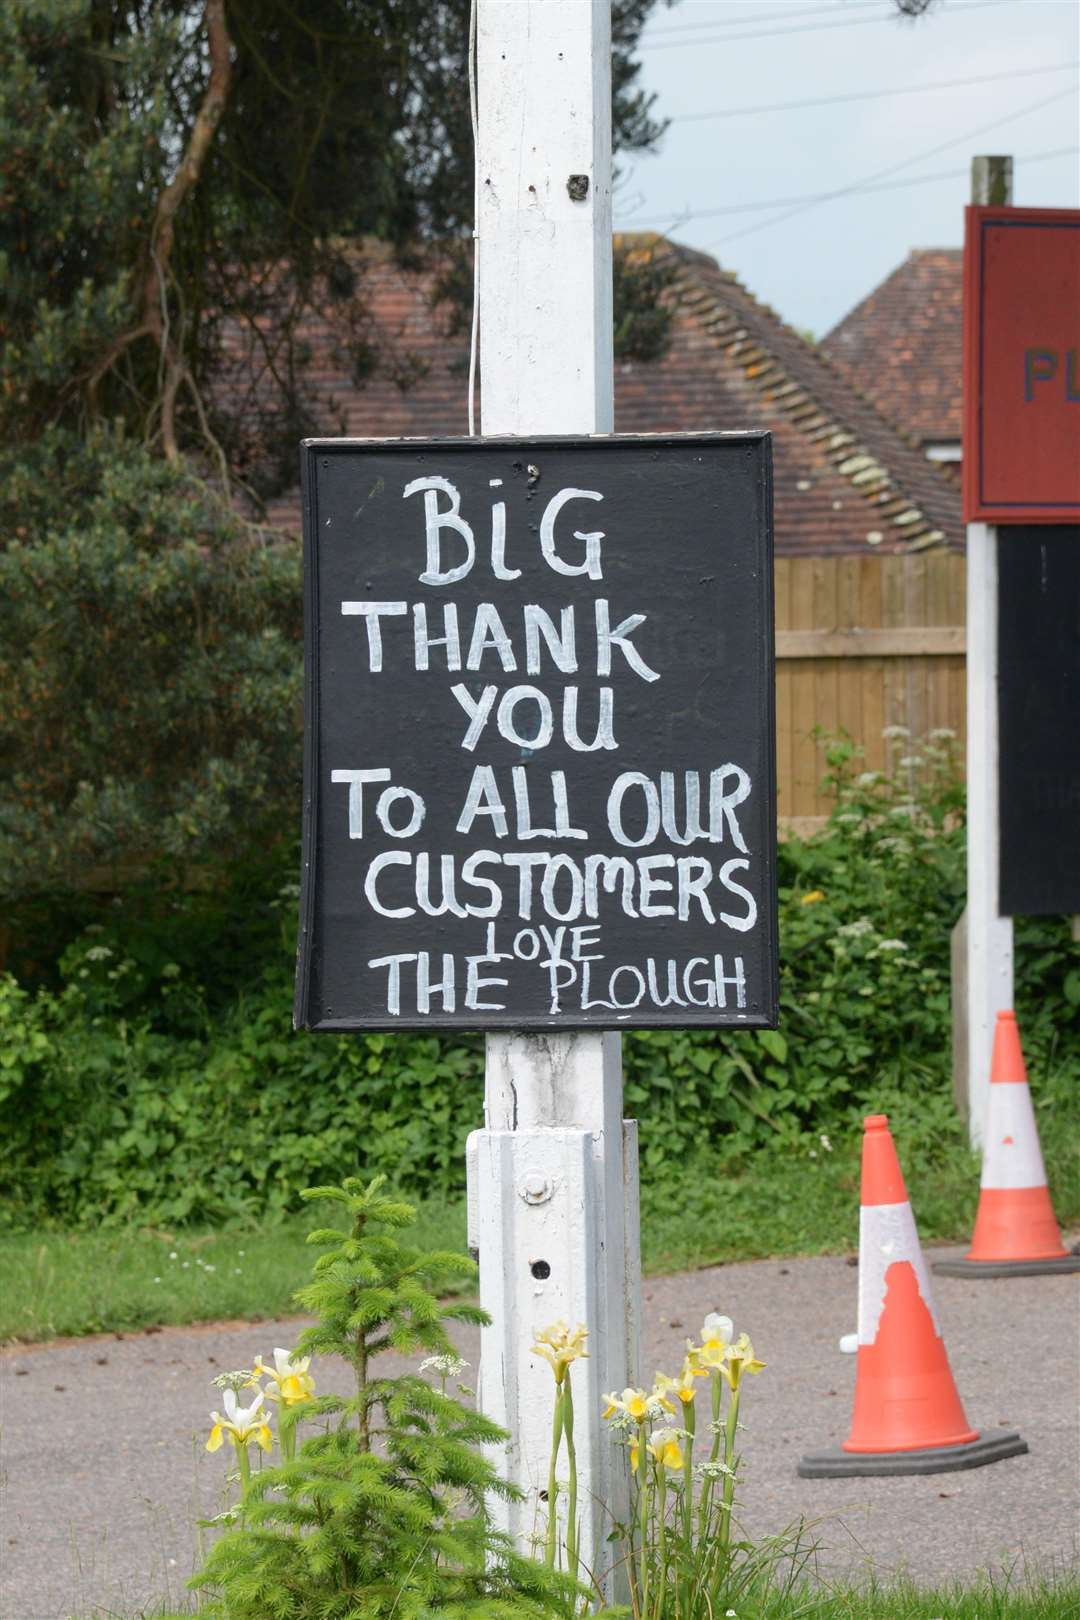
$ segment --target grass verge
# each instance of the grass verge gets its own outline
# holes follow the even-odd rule
[[[306,1208],[303,1214],[276,1227],[241,1227],[212,1231],[117,1228],[92,1232],[46,1231],[0,1238],[0,1341],[28,1342],[60,1336],[232,1318],[271,1318],[296,1312],[292,1294],[308,1277],[313,1256],[304,1236],[320,1217]],[[855,1138],[826,1145],[827,1139],[814,1148],[758,1154],[749,1167],[736,1171],[707,1158],[679,1169],[647,1161],[643,1167],[642,1238],[644,1269],[655,1274],[759,1257],[855,1251],[858,1240],[859,1141]],[[978,1194],[978,1164],[965,1150],[905,1164],[923,1242],[964,1240],[971,1234]],[[416,1237],[422,1245],[462,1249],[465,1244],[465,1201],[428,1201],[420,1204]],[[1080,1217],[1080,1185],[1075,1154],[1061,1158],[1048,1154],[1058,1216],[1068,1222]]]

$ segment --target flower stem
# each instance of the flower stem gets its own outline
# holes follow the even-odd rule
[[[638,1460],[640,1543],[640,1576],[641,1610],[643,1617],[648,1615],[649,1566],[648,1561],[649,1498],[648,1483],[648,1454],[646,1448],[646,1425],[643,1420],[638,1423]]]
[[[693,1399],[682,1406],[683,1422],[686,1433],[683,1474],[683,1515],[684,1535],[688,1548],[692,1540],[693,1493],[693,1452],[696,1427],[696,1414]]]
[[[722,1547],[726,1550],[730,1542],[731,1524],[735,1485],[735,1450],[739,1403],[739,1391],[737,1383],[732,1390],[724,1434],[725,1450],[725,1463],[728,1470],[724,1477],[723,1494],[723,1511],[719,1534]]]
[[[657,1597],[657,1605],[658,1615],[662,1614],[664,1606],[664,1595],[667,1589],[667,1542],[666,1519],[666,1496],[667,1484],[664,1464],[661,1462],[656,1465],[656,1472],[658,1491],[658,1551],[659,1567]]]
[[[576,1455],[574,1436],[574,1416],[569,1364],[565,1372],[562,1397],[563,1405],[562,1431],[565,1438],[568,1457],[568,1505],[566,1537],[569,1573],[576,1579],[578,1575],[579,1557],[577,1511],[577,1499],[578,1489]]]
[[[545,1562],[548,1567],[554,1567],[557,1537],[557,1461],[563,1428],[563,1396],[561,1384],[557,1380],[547,1494],[548,1513],[545,1550]]]
[[[714,1485],[714,1475],[712,1470],[719,1458],[721,1436],[719,1423],[721,1411],[722,1383],[719,1372],[713,1370],[711,1384],[711,1403],[713,1438],[710,1450],[709,1463],[710,1467],[706,1474],[702,1489],[699,1507],[699,1539],[704,1545],[708,1532],[709,1516]]]
[[[245,1506],[251,1483],[251,1467],[247,1444],[233,1440],[239,1468],[241,1483],[241,1510]]]
[[[283,1403],[279,1415],[279,1437],[283,1460],[287,1465],[295,1460],[296,1432],[296,1422],[288,1416]]]

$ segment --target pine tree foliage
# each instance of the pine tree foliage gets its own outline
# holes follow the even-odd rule
[[[514,1495],[482,1449],[506,1437],[499,1428],[456,1396],[414,1374],[380,1377],[375,1362],[385,1351],[455,1358],[447,1324],[487,1320],[477,1306],[439,1301],[438,1288],[476,1271],[471,1260],[452,1253],[421,1253],[399,1235],[412,1219],[412,1208],[386,1195],[380,1177],[367,1186],[352,1177],[339,1186],[312,1188],[304,1196],[335,1203],[348,1224],[317,1229],[308,1240],[323,1250],[298,1301],[319,1319],[299,1340],[295,1355],[342,1356],[354,1369],[356,1394],[349,1398],[313,1397],[288,1415],[315,1432],[296,1449],[295,1460],[256,1474],[238,1524],[216,1543],[192,1584],[210,1595],[200,1612],[214,1620],[528,1620],[575,1612],[575,1588],[563,1577],[519,1553],[492,1524],[489,1502]]]

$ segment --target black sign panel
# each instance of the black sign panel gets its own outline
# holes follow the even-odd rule
[[[324,1030],[425,1027],[554,1029],[775,1024],[777,1011],[770,439],[761,433],[583,440],[313,441],[304,444],[307,678],[304,853],[296,1024]]]
[[[1080,914],[1080,526],[1008,526],[998,528],[999,608],[1000,908],[1003,915]]]

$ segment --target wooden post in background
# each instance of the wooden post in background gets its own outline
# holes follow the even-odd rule
[[[966,566],[967,588],[967,907],[954,932],[952,994],[954,1090],[962,1113],[966,1114],[972,1146],[982,1147],[996,1013],[1013,1006],[1013,920],[999,915],[998,667],[998,555],[996,526],[971,522],[967,527]],[[1012,203],[1012,158],[976,155],[972,162],[972,204],[1007,205]]]
[[[482,1335],[479,1396],[482,1409],[510,1432],[503,1472],[526,1492],[523,1503],[503,1505],[504,1526],[521,1545],[543,1531],[554,1390],[551,1369],[530,1350],[536,1330],[560,1318],[589,1328],[589,1358],[573,1365],[579,1490],[580,1542],[583,1569],[612,1591],[607,1540],[612,1516],[625,1519],[629,1499],[625,1448],[614,1445],[601,1420],[602,1392],[621,1388],[637,1374],[640,1299],[636,1138],[633,1124],[622,1122],[621,1037],[593,1033],[487,1035],[484,1130],[473,1133],[469,1142],[470,1242],[479,1252],[481,1301],[494,1320]],[[475,0],[478,98],[477,232],[482,430],[485,436],[610,433],[613,425],[610,18],[608,0]]]

